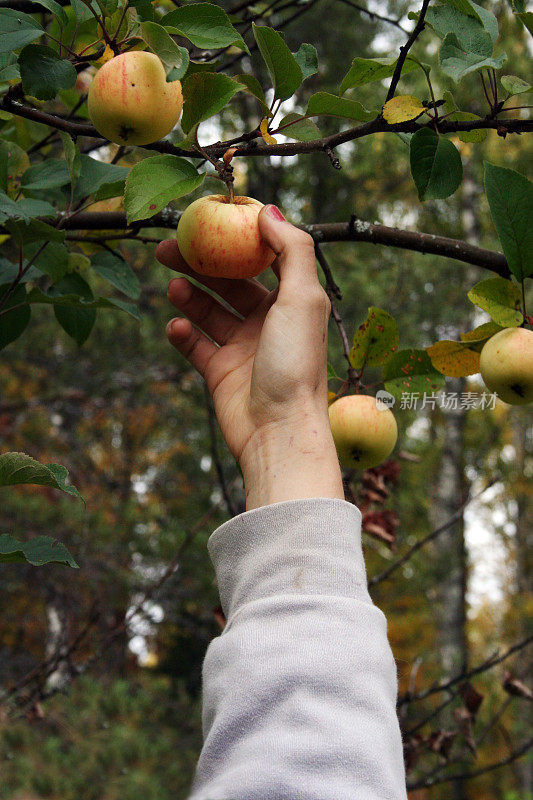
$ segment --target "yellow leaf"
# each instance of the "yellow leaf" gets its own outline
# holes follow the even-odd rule
[[[392,97],[383,107],[383,118],[390,124],[395,124],[414,119],[422,114],[427,109],[418,99],[410,95]]]
[[[267,145],[273,145],[277,144],[277,140],[273,137],[272,137],[268,131],[268,124],[269,122],[267,118],[263,118],[260,125],[260,131],[263,139]]]
[[[484,343],[486,341],[503,328],[491,320],[490,322],[484,323],[473,330],[466,333],[462,333],[460,334],[462,342],[480,342]]]
[[[111,48],[107,44],[102,55],[97,61],[97,63],[102,65],[113,58],[115,54]]]
[[[426,350],[434,367],[441,373],[450,377],[463,377],[474,374],[479,373],[479,362],[480,358],[479,353],[470,349],[466,343],[448,340],[442,340],[427,348]]]

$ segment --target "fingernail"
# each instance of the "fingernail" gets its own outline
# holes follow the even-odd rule
[[[274,205],[268,205],[267,210],[267,212],[270,216],[279,221],[286,221],[285,218],[279,209]]]

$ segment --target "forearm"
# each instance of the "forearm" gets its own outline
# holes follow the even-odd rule
[[[266,427],[258,431],[243,453],[241,464],[246,489],[246,509],[250,510],[281,501],[323,497],[345,499],[340,468],[327,416],[318,410],[302,410],[300,416],[292,422],[279,426]]]
[[[406,800],[400,731],[395,711],[396,669],[386,635],[386,619],[369,598],[360,540],[360,515],[357,509],[344,501],[316,499],[273,505],[242,514],[220,527],[208,544],[217,572],[221,601],[228,620],[224,633],[210,644],[204,665],[204,744],[191,800],[354,800]]]

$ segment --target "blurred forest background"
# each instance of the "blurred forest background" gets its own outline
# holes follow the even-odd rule
[[[0,530],[26,536],[49,533],[65,543],[79,564],[79,572],[59,566],[1,568],[0,619],[0,797],[4,800],[124,800],[185,798],[201,743],[199,690],[202,659],[210,639],[220,632],[217,591],[205,544],[215,527],[244,508],[240,473],[220,438],[201,380],[169,347],[163,329],[173,314],[165,295],[170,272],[155,262],[152,241],[112,242],[141,280],[143,321],[100,311],[94,332],[81,350],[59,329],[48,306],[38,307],[24,336],[2,352],[0,363],[0,449],[26,451],[39,461],[65,464],[88,507],[43,486],[1,490]],[[532,498],[531,409],[498,405],[493,409],[395,409],[401,437],[392,462],[365,477],[347,476],[348,494],[368,510],[364,547],[373,600],[386,614],[400,681],[400,719],[405,736],[412,800],[532,800],[533,780],[531,752],[496,770],[482,769],[506,758],[530,736],[531,706],[520,687],[532,665],[525,647],[493,667],[423,698],[409,698],[467,671],[532,635],[531,564]],[[381,133],[337,148],[342,170],[334,170],[325,154],[243,160],[236,165],[236,191],[278,204],[292,222],[346,221],[354,211],[360,219],[445,235],[500,249],[481,184],[484,159],[526,173],[533,149],[526,135],[503,139],[491,131],[483,144],[459,142],[466,177],[459,191],[448,200],[419,203],[409,170],[408,149],[398,136]],[[323,247],[344,298],[338,306],[350,336],[363,320],[370,304],[388,310],[399,322],[402,346],[424,347],[482,322],[465,296],[470,286],[490,273],[457,261],[369,244],[341,243]],[[334,92],[353,57],[395,53],[406,38],[400,27],[363,11],[356,2],[299,2],[299,14],[284,30],[292,51],[304,40],[317,46],[321,73],[306,81],[303,98],[318,90]],[[505,72],[528,77],[527,31],[514,20],[506,2],[485,2],[500,20],[501,45],[509,57]],[[225,139],[241,130],[242,120],[255,124],[257,109],[250,97],[239,95],[219,119]],[[486,113],[478,75],[472,74],[454,92],[459,106]],[[412,28],[406,14],[416,3],[370,2],[363,7]],[[394,560],[453,516],[455,521],[386,578],[382,574]],[[18,118],[10,124],[30,147],[48,132],[42,125]],[[330,321],[330,360],[340,376],[346,372],[338,330]],[[362,86],[358,98],[370,109],[383,101],[381,83]],[[482,391],[475,379],[447,379],[447,391]],[[275,3],[268,23],[275,28],[295,11]],[[403,78],[405,92],[420,93],[423,79],[416,71]],[[436,56],[429,37],[416,45],[430,64]],[[202,140],[217,141],[221,130],[207,122]],[[200,194],[219,192],[216,180],[208,179]],[[108,161],[116,150],[107,147],[93,155]],[[146,238],[167,238],[171,232],[150,230]],[[469,781],[460,777],[471,770],[481,773]],[[255,74],[262,74],[259,59],[253,54]],[[182,209],[195,197],[190,196],[175,205]],[[325,134],[337,129],[326,119]]]

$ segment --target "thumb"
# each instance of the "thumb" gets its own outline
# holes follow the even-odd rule
[[[301,285],[318,284],[314,246],[314,242],[311,236],[304,231],[287,222],[277,207],[273,205],[267,205],[261,209],[258,219],[261,236],[277,256],[273,268],[281,282],[288,285]]]

